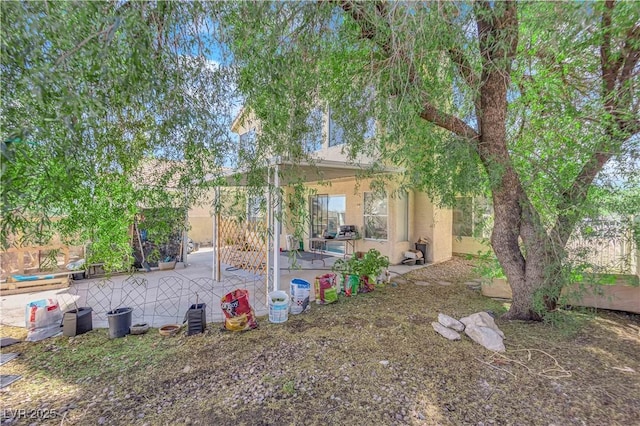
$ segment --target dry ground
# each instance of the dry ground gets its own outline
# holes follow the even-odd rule
[[[504,313],[504,304],[485,298],[463,283],[474,276],[469,261],[458,259],[420,270],[373,293],[345,299],[328,306],[313,305],[310,313],[290,317],[288,322],[278,325],[261,318],[259,329],[239,334],[219,331],[219,324],[210,324],[205,335],[162,338],[155,329],[145,335],[109,340],[102,329],[71,339],[60,337],[37,343],[22,343],[7,349],[23,354],[1,368],[3,374],[21,374],[25,377],[0,394],[4,417],[19,409],[51,409],[57,411],[57,418],[36,423],[63,425],[111,424],[118,425],[194,424],[211,425],[324,424],[347,425],[427,424],[620,425],[639,424],[640,412],[640,317],[603,311],[596,314],[565,312],[562,325],[496,322],[507,335],[505,356],[495,355],[467,339],[452,343],[435,334],[430,325],[440,311],[458,318],[480,310]],[[4,327],[1,334],[24,337],[24,330]],[[20,420],[2,424],[32,424],[35,420]]]

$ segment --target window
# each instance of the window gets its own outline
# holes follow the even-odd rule
[[[345,225],[346,219],[346,195],[323,195],[310,196],[311,222],[311,238],[323,237],[327,234],[331,235],[335,237],[340,230],[340,226]],[[323,243],[313,242],[313,249],[319,249],[323,248],[330,252],[344,254],[345,250],[345,243],[338,241],[326,241]]]
[[[245,156],[247,155],[254,156],[256,147],[255,145],[256,139],[256,134],[255,129],[251,129],[244,133],[239,136],[239,152],[244,154]]]
[[[364,192],[364,238],[379,240],[387,240],[388,236],[388,223],[387,219],[388,215],[387,195],[382,195],[372,192]]]
[[[367,140],[375,137],[376,131],[376,126],[375,119],[371,117],[369,117],[366,122],[366,127],[364,133],[364,139]]]
[[[306,121],[306,125],[308,126],[308,131],[304,136],[302,140],[304,151],[308,153],[318,151],[322,149],[323,141],[323,110],[320,108],[314,108],[310,113]]]
[[[342,126],[336,122],[333,118],[333,111],[329,110],[329,147],[334,146],[341,145],[345,143],[345,139],[344,130]]]
[[[396,229],[397,241],[400,242],[408,241],[409,213],[409,198],[407,192],[402,192],[399,196],[397,202]]]
[[[489,201],[483,198],[465,197],[457,197],[455,206],[453,212],[453,225],[452,232],[454,236],[463,237],[489,238],[492,225],[492,210]]]

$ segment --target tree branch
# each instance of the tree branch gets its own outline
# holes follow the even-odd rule
[[[428,102],[424,105],[423,110],[420,114],[421,118],[436,125],[468,140],[476,141],[481,137],[472,127],[456,116],[438,110],[435,106]]]

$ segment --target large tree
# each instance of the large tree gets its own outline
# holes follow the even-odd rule
[[[614,189],[624,183],[623,168],[637,174],[639,149],[638,80],[640,52],[640,8],[632,2],[440,2],[408,3],[342,1],[305,3],[243,3],[230,7],[223,19],[224,37],[240,70],[239,88],[262,124],[261,144],[270,147],[270,154],[291,155],[304,132],[309,111],[319,102],[326,101],[342,125],[350,153],[368,152],[406,168],[408,183],[427,191],[446,205],[456,195],[487,189],[493,201],[494,219],[491,244],[513,290],[513,302],[505,318],[537,321],[545,311],[554,310],[565,278],[565,245],[579,222],[590,211],[592,190],[597,179],[606,187],[604,168],[615,161]],[[375,139],[365,142],[362,135],[371,116],[381,123]]]
[[[72,244],[91,243],[89,262],[105,262],[108,269],[122,269],[129,262],[131,253],[129,229],[140,207],[186,207],[212,183],[205,178],[219,171],[228,140],[229,113],[226,94],[232,87],[211,39],[207,39],[215,3],[125,2],[115,0],[98,2],[39,1],[5,2],[0,3],[1,73],[1,109],[2,175],[1,224],[2,248],[12,245],[41,245],[56,233]]]

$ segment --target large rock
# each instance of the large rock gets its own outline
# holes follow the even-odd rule
[[[453,330],[444,326],[441,324],[437,322],[432,322],[432,324],[431,324],[435,331],[441,335],[449,340],[461,340],[461,338],[460,334]]]
[[[460,332],[464,331],[465,325],[459,321],[454,318],[444,314],[440,313],[438,315],[438,322],[444,326],[457,331]]]
[[[496,332],[493,328],[482,326],[478,326],[474,324],[466,324],[465,333],[473,340],[488,349],[497,352],[505,352],[505,348],[502,336]]]
[[[504,333],[499,329],[495,323],[494,319],[488,313],[484,312],[478,312],[466,317],[460,319],[460,322],[464,324],[467,328],[470,324],[471,325],[490,328],[497,332],[504,340],[505,336]]]

